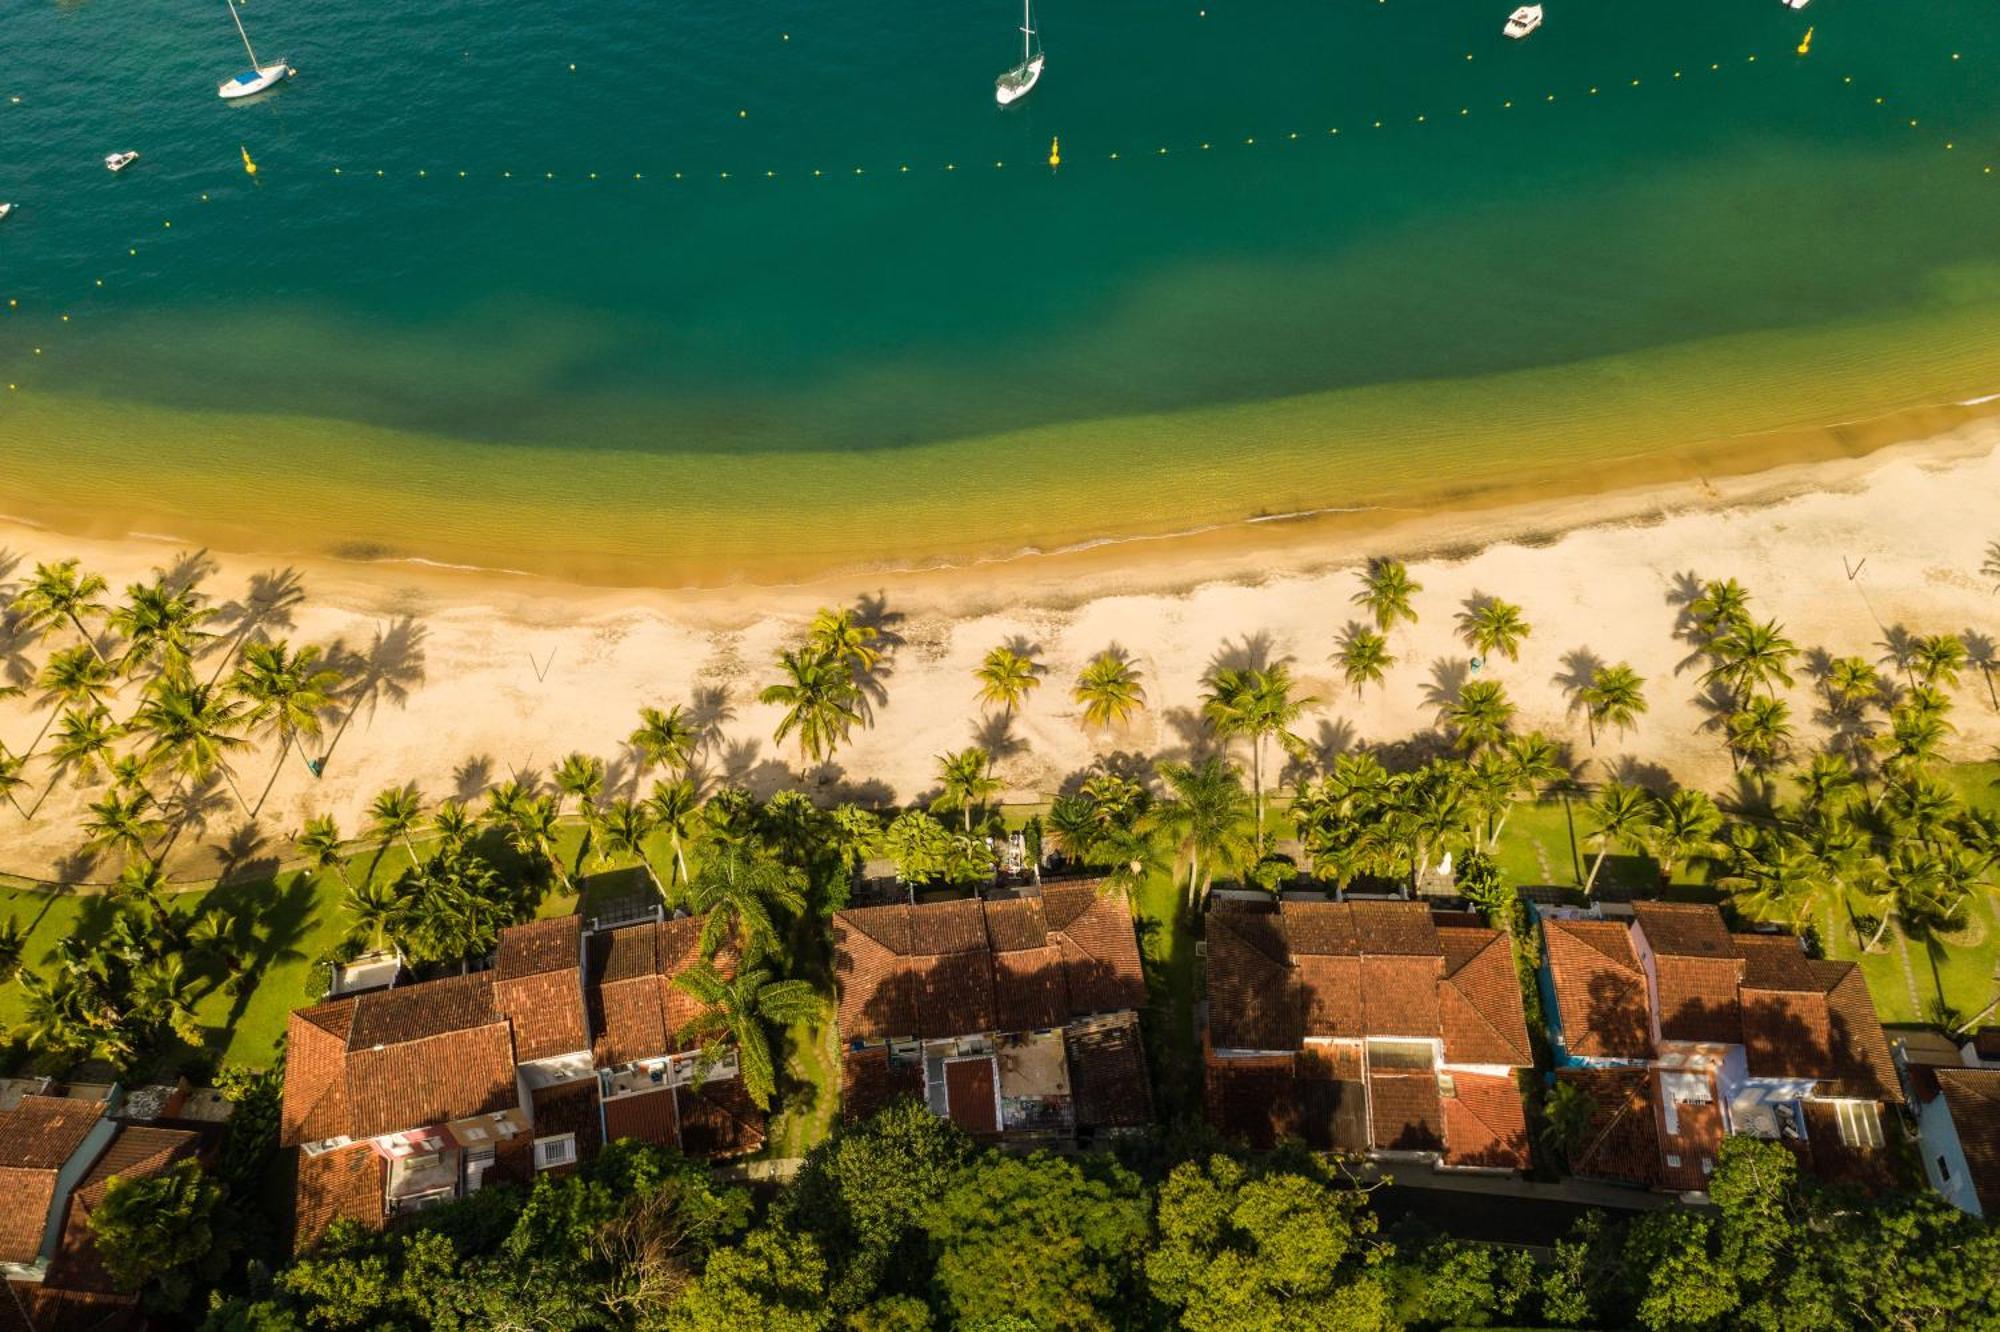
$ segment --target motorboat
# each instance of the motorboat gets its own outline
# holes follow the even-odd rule
[[[108,154],[104,160],[107,168],[114,173],[121,172],[139,158],[140,153],[128,151]]]
[[[1503,28],[1504,35],[1511,39],[1521,39],[1530,35],[1540,27],[1544,20],[1543,6],[1536,4],[1522,6],[1513,11]]]
[[[1023,35],[1023,58],[1021,63],[1000,76],[996,81],[996,103],[1004,107],[1026,96],[1036,85],[1044,68],[1045,56],[1039,45],[1032,17],[1032,0],[1024,0],[1024,16],[1021,30]]]

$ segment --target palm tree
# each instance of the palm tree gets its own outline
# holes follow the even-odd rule
[[[1652,811],[1650,798],[1643,789],[1616,781],[1605,784],[1587,809],[1596,825],[1595,834],[1598,840],[1598,851],[1584,886],[1586,897],[1593,892],[1595,881],[1614,844],[1637,845],[1642,837]]]
[[[986,704],[1000,706],[1005,714],[1011,716],[1016,709],[1023,706],[1028,696],[1042,681],[1043,668],[1029,655],[1004,645],[991,649],[973,674],[980,684],[979,697]]]
[[[657,827],[666,835],[673,857],[677,883],[686,884],[689,878],[685,847],[693,835],[695,822],[701,807],[700,795],[695,783],[685,775],[672,781],[655,782],[647,803],[656,821]]]
[[[1370,561],[1362,575],[1364,587],[1352,597],[1352,603],[1366,609],[1374,619],[1377,629],[1386,634],[1400,619],[1415,624],[1418,618],[1412,604],[1413,595],[1423,590],[1422,585],[1411,580],[1407,568],[1400,560],[1378,558]]]
[[[621,800],[614,803],[607,812],[604,822],[603,846],[605,855],[633,855],[641,862],[656,892],[664,896],[664,889],[650,859],[645,845],[658,826],[658,818],[650,804]]]
[[[1828,665],[1825,682],[1830,704],[1836,712],[1852,709],[1879,695],[1880,679],[1873,664],[1858,655],[1833,659]]]
[[[734,1042],[746,1091],[758,1107],[767,1109],[775,1089],[775,1063],[765,1022],[784,1025],[811,1020],[820,1013],[820,1001],[809,982],[802,980],[772,981],[767,970],[751,967],[728,979],[711,962],[703,961],[674,977],[674,985],[704,1006],[701,1014],[683,1026],[677,1037],[683,1043],[700,1045],[704,1064],[719,1060],[724,1042]]]
[[[557,808],[560,814],[562,797],[569,796],[577,798],[580,812],[594,804],[602,791],[605,777],[605,766],[600,759],[574,751],[562,759],[551,777],[558,793]]]
[[[854,673],[863,674],[873,670],[880,660],[881,652],[877,645],[879,634],[877,629],[860,621],[854,609],[825,609],[819,610],[807,630],[807,645],[818,654],[840,663]]]
[[[1237,773],[1212,754],[1199,764],[1165,763],[1158,769],[1169,794],[1152,812],[1156,825],[1174,844],[1177,856],[1187,864],[1185,906],[1190,917],[1196,916],[1217,870],[1240,869],[1256,861],[1259,847],[1246,835],[1252,810]]]
[[[765,688],[759,695],[761,702],[786,708],[773,737],[781,745],[794,731],[798,735],[802,765],[808,760],[825,762],[861,720],[861,695],[848,662],[813,647],[780,652],[778,661],[786,679]]]
[[[1968,655],[1964,642],[1959,636],[1947,633],[1916,638],[1911,645],[1911,661],[1919,677],[1927,684],[1943,683],[1946,687],[1955,687],[1959,681],[1959,674],[1966,664]]]
[[[413,864],[419,863],[420,859],[414,847],[413,836],[421,820],[423,801],[420,789],[413,783],[387,788],[377,794],[369,807],[370,833],[380,845],[377,855],[377,861],[392,841],[401,841]]]
[[[1754,919],[1782,924],[1797,932],[1813,920],[1814,908],[1831,885],[1825,866],[1800,837],[1784,831],[1760,831],[1747,846],[1737,847],[1737,865],[1719,883],[1730,892],[1739,910]]]
[[[379,953],[386,947],[389,938],[400,931],[406,915],[407,903],[403,889],[396,883],[370,879],[358,885],[347,884],[343,897],[343,910],[352,918],[347,937],[357,942],[366,940],[366,951]]]
[[[198,1047],[204,1044],[204,1034],[193,1013],[190,981],[186,973],[184,957],[177,952],[144,961],[132,974],[133,1017],[154,1026],[165,1026],[187,1044]]]
[[[1761,686],[1768,695],[1774,695],[1777,683],[1788,687],[1794,682],[1788,664],[1799,654],[1796,645],[1784,635],[1782,626],[1775,619],[1759,624],[1744,619],[1712,643],[1711,650],[1718,664],[1708,675],[1722,680],[1741,694],[1748,695]]]
[[[690,911],[704,917],[700,945],[704,957],[713,957],[733,933],[743,964],[752,965],[778,945],[779,935],[771,914],[774,907],[796,914],[806,905],[802,872],[763,853],[732,845],[705,856],[689,887]]]
[[[20,804],[16,793],[27,787],[29,783],[23,774],[26,764],[25,757],[13,755],[0,746],[0,793],[25,819],[29,813]]]
[[[227,756],[248,744],[239,733],[245,719],[243,708],[237,701],[211,686],[173,675],[162,675],[151,684],[131,726],[151,734],[151,742],[144,751],[148,768],[167,768],[183,782],[199,783],[214,775],[221,775],[247,813],[249,807],[237,788]]]
[[[66,709],[60,718],[49,754],[51,769],[49,781],[27,815],[31,820],[63,774],[73,771],[86,780],[94,777],[101,763],[109,757],[113,744],[125,731],[114,723],[108,710],[99,704],[83,709]]]
[[[1578,694],[1585,708],[1590,742],[1593,749],[1598,725],[1614,726],[1623,734],[1636,725],[1638,717],[1647,711],[1648,704],[1643,692],[1645,681],[1629,664],[1621,662],[1615,665],[1600,665],[1594,669],[1589,681]]]
[[[1225,740],[1238,735],[1249,737],[1251,748],[1252,792],[1256,815],[1256,838],[1260,856],[1265,843],[1265,742],[1274,736],[1290,747],[1301,743],[1291,729],[1306,708],[1318,701],[1310,697],[1293,698],[1293,680],[1288,665],[1279,661],[1267,667],[1242,669],[1224,666],[1211,673],[1209,690],[1204,699],[1204,711],[1217,735]]]
[[[104,609],[101,598],[108,585],[101,576],[80,571],[79,561],[72,559],[52,564],[37,564],[33,577],[13,600],[12,609],[24,627],[38,634],[57,621],[65,621],[75,629],[83,644],[100,662],[104,659],[83,621],[84,617],[101,615]]]
[[[26,944],[26,933],[17,917],[0,918],[0,983],[12,978],[22,965]]]
[[[1457,617],[1462,638],[1481,658],[1488,658],[1497,653],[1517,662],[1521,643],[1531,635],[1532,627],[1525,619],[1520,607],[1494,597],[1478,597]]]
[[[1876,744],[1889,754],[1882,765],[1891,778],[1926,767],[1935,761],[1946,736],[1955,729],[1940,716],[1905,706],[1891,711],[1889,735],[1878,737]]]
[[[1586,1144],[1598,1113],[1597,1103],[1590,1094],[1574,1082],[1558,1081],[1548,1092],[1544,1101],[1541,1134],[1543,1145],[1567,1165],[1573,1167]]]
[[[462,803],[448,800],[441,803],[432,816],[432,829],[438,838],[442,854],[455,855],[469,847],[477,834],[478,822]]]
[[[640,774],[656,767],[680,772],[687,768],[700,741],[700,734],[681,705],[676,704],[665,710],[651,707],[641,708],[640,723],[627,740],[640,757]]]
[[[1388,670],[1396,664],[1396,658],[1388,652],[1386,636],[1357,623],[1349,623],[1334,658],[1340,663],[1345,679],[1358,695],[1366,684],[1382,684]]]
[[[1080,674],[1072,690],[1073,700],[1084,707],[1083,724],[1088,728],[1100,728],[1122,723],[1145,706],[1146,698],[1140,671],[1115,650],[1106,650],[1091,660]]]
[[[1516,709],[1498,681],[1476,681],[1464,684],[1456,697],[1444,710],[1444,719],[1454,733],[1455,744],[1470,752],[1500,744],[1507,736]]]
[[[555,879],[561,891],[566,894],[574,891],[572,878],[563,868],[555,850],[560,831],[560,820],[555,799],[551,797],[527,797],[520,804],[504,831],[510,842],[520,853],[533,855]]]
[[[292,653],[284,640],[250,642],[242,646],[238,668],[228,688],[248,705],[243,719],[247,729],[268,731],[280,740],[278,754],[269,779],[252,814],[253,818],[268,798],[285,759],[300,737],[318,738],[323,732],[323,717],[334,705],[334,693],[343,681],[341,672],[325,664],[321,648],[311,644]]]
[[[1650,818],[1646,839],[1658,865],[1662,885],[1671,884],[1674,867],[1696,857],[1712,854],[1719,847],[1718,834],[1722,827],[1722,817],[1712,798],[1702,791],[1681,789],[1656,802]]]
[[[113,791],[90,805],[83,826],[86,837],[85,845],[93,850],[116,849],[129,859],[143,854],[148,842],[160,835],[164,828],[164,822],[154,815],[152,798],[142,790],[128,795]]]
[[[115,690],[116,680],[113,671],[88,645],[53,651],[37,678],[42,704],[50,708],[79,709],[101,707]],[[33,756],[56,718],[53,711],[23,756]]]
[[[1813,754],[1807,768],[1796,773],[1796,778],[1801,789],[1802,811],[1809,816],[1840,809],[1839,799],[1858,785],[1858,780],[1851,764],[1844,756],[1830,751]]]
[[[1687,607],[1688,617],[1701,639],[1712,642],[1747,622],[1749,595],[1733,577],[1725,580],[1707,582],[1700,593]]]
[[[1512,737],[1507,744],[1506,760],[1513,771],[1512,798],[1502,811],[1489,840],[1489,849],[1496,845],[1514,804],[1523,796],[1535,800],[1550,785],[1569,778],[1571,773],[1553,742],[1540,731]]]
[[[991,756],[982,747],[972,746],[960,751],[939,756],[937,771],[941,792],[931,803],[933,813],[960,812],[962,832],[970,834],[973,811],[1002,788],[1002,782],[991,772]]]
[[[1793,731],[1789,721],[1789,708],[1785,701],[1770,697],[1750,697],[1741,709],[1730,714],[1725,720],[1727,743],[1733,758],[1760,770],[1777,761],[1788,750]]]
[[[128,586],[125,604],[113,611],[109,622],[128,642],[120,665],[129,675],[150,662],[160,675],[186,675],[202,641],[211,636],[200,627],[215,614],[205,603],[202,596],[191,589],[175,587],[158,578],[153,583]]]
[[[347,876],[347,859],[344,853],[342,836],[333,815],[327,814],[306,819],[302,829],[293,838],[296,848],[305,855],[317,871],[335,870],[344,886],[351,889],[352,885]]]

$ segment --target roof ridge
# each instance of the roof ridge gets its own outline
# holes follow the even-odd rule
[[[1561,933],[1581,946],[1588,948],[1612,966],[1636,976],[1643,974],[1636,962],[1636,952],[1633,961],[1629,963],[1614,956],[1589,938],[1566,929]],[[1566,925],[1586,923],[1616,926],[1616,922],[1601,919],[1591,920],[1558,920],[1554,923]],[[1624,936],[1629,946],[1629,928]]]
[[[1296,956],[1292,948],[1289,933],[1282,915],[1277,915],[1275,919],[1278,927],[1273,933],[1283,947],[1283,956],[1274,956],[1246,933],[1227,925],[1228,932],[1238,941],[1271,964],[1280,968],[1295,969],[1297,965]],[[1209,913],[1210,925],[1217,921],[1227,922],[1237,913],[1253,919],[1261,913],[1221,911]]]
[[[1501,1031],[1466,991],[1460,987],[1452,976],[1446,976],[1442,983],[1449,987],[1497,1040],[1501,1046],[1518,1053],[1517,1047],[1507,1034]]]
[[[864,913],[869,920],[879,915],[885,917],[899,913],[907,927],[909,923],[910,905],[903,903],[892,903],[869,907],[851,907],[835,913],[835,917],[885,951],[898,958],[912,956],[909,952],[897,949],[864,923]],[[984,920],[984,914],[982,910],[982,925]]]

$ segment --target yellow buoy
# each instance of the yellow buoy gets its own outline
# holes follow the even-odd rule
[[[1048,162],[1051,167],[1058,167],[1061,163],[1059,148],[1059,137],[1053,137]]]
[[[258,169],[256,164],[247,151],[247,147],[239,145],[246,174],[255,176]]]
[[[1815,28],[1810,26],[1797,48],[1797,55],[1804,56],[1809,54]]]

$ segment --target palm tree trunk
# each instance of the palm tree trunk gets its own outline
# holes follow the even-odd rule
[[[92,652],[94,657],[100,664],[104,664],[106,659],[98,648],[94,640],[82,624],[80,619],[73,610],[66,613],[68,618],[85,644]]]
[[[1892,909],[1885,909],[1874,934],[1863,947],[1863,953],[1873,952],[1879,944],[1889,925],[1894,913]]]
[[[1609,847],[1608,842],[1601,846],[1583,887],[1586,897],[1590,896],[1593,890],[1595,881],[1601,868],[1609,853]]]
[[[292,746],[292,734],[288,727],[281,732],[281,748],[268,780],[255,807],[249,813],[253,820],[257,817],[267,800],[283,767],[284,761]]]
[[[1256,816],[1256,848],[1260,859],[1265,851],[1265,811],[1262,779],[1263,763],[1263,736],[1254,733],[1252,739],[1253,757],[1253,788]]]

